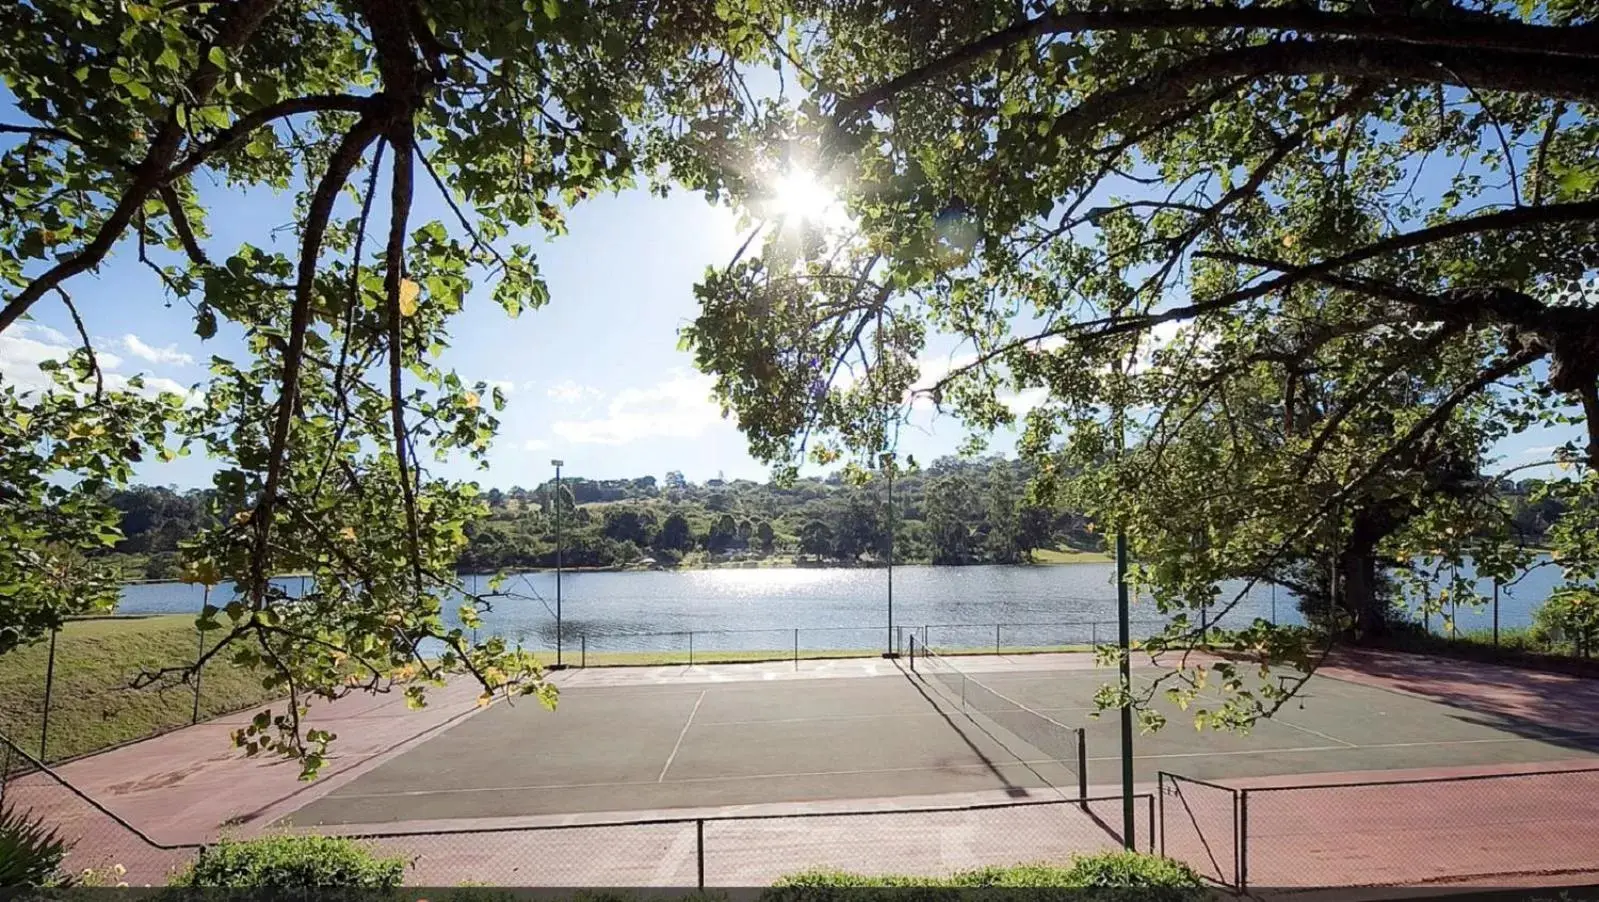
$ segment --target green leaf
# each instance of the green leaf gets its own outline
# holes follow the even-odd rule
[[[207,54],[208,61],[219,70],[228,71],[229,65],[227,55],[221,47],[212,46],[209,50]]]

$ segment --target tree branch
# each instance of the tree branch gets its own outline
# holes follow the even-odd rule
[[[1312,36],[1378,39],[1408,46],[1412,54],[1420,47],[1520,52],[1539,56],[1599,60],[1599,40],[1593,26],[1541,26],[1503,17],[1483,15],[1445,19],[1349,12],[1326,12],[1301,3],[1273,7],[1204,6],[1193,8],[1130,8],[1046,13],[983,37],[839,103],[840,114],[865,113],[899,93],[949,73],[990,54],[1020,42],[1048,36],[1093,31],[1229,30],[1236,29],[1291,33]]]
[[[197,147],[173,167],[165,178],[169,181],[175,181],[183,178],[214,157],[234,149],[251,136],[255,130],[276,120],[311,112],[345,111],[355,113],[374,111],[382,103],[378,97],[343,94],[303,96],[280,101],[244,115]]]
[[[95,267],[104,259],[158,185],[169,179],[168,169],[185,135],[185,128],[179,123],[176,103],[169,111],[165,122],[150,145],[142,162],[136,167],[132,182],[93,238],[82,250],[59,262],[31,281],[0,310],[0,333],[9,328],[41,297],[68,279]],[[227,54],[237,49],[252,35],[279,0],[240,0],[228,7],[215,41],[200,53],[201,62],[186,87],[184,103],[191,106],[207,103],[223,73],[209,58],[209,48],[216,48]]]
[[[102,400],[104,389],[103,375],[84,323],[68,293],[59,285],[54,289],[67,309],[77,331],[95,377],[96,386],[94,398],[97,404]]]
[[[1187,102],[1193,89],[1217,79],[1242,77],[1333,75],[1349,78],[1447,84],[1599,103],[1599,56],[1592,62],[1563,59],[1554,62],[1521,52],[1443,50],[1428,55],[1398,42],[1285,40],[1221,51],[1187,59],[1122,88],[1094,94],[1056,119],[1046,137],[1047,142],[1072,141],[1095,128],[1109,127],[1119,117],[1131,113],[1141,120]]]
[[[161,185],[158,190],[163,202],[172,220],[174,231],[178,236],[181,244],[193,263],[198,266],[210,266],[211,262],[198,241],[181,203],[181,199],[170,182]]]
[[[264,605],[268,583],[267,553],[277,492],[286,456],[290,430],[295,414],[299,375],[304,353],[305,335],[309,327],[318,259],[332,209],[351,172],[360,161],[368,145],[380,135],[382,122],[370,114],[364,116],[344,135],[311,199],[303,232],[298,272],[278,403],[268,454],[267,471],[261,496],[254,514],[255,539],[252,554],[252,602],[257,609]]]

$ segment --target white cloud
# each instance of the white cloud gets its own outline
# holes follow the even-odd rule
[[[80,345],[57,330],[37,324],[24,322],[16,324],[0,335],[0,371],[5,383],[26,391],[40,391],[53,387],[54,383],[49,374],[40,369],[40,364],[48,360],[65,361]],[[118,371],[124,362],[123,358],[112,352],[96,349],[96,360],[102,372],[105,386],[108,390],[126,390],[129,386],[129,375]],[[165,392],[181,395],[191,404],[198,401],[199,393],[167,377],[143,375],[143,393],[152,396]]]
[[[136,335],[130,333],[124,335],[120,342],[121,346],[134,356],[155,364],[188,365],[193,363],[192,356],[177,349],[176,345],[169,345],[163,348],[158,348],[148,345]]]
[[[550,441],[543,439],[528,439],[523,442],[522,446],[524,450],[531,451],[536,451],[545,449],[550,446]]]
[[[997,399],[1003,404],[1017,417],[1022,417],[1032,410],[1045,402],[1048,398],[1048,389],[1041,387],[1032,387],[1016,393],[1001,396]]]
[[[714,379],[710,376],[673,370],[669,378],[651,389],[629,388],[617,393],[608,405],[606,415],[600,418],[558,421],[551,426],[556,435],[572,443],[618,445],[649,438],[693,438],[723,420],[720,408],[709,398]]]
[[[553,384],[546,388],[546,396],[562,404],[575,404],[584,400],[592,400],[603,396],[603,392],[591,386],[585,386],[568,379]]]

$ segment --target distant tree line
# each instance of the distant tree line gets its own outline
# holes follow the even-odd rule
[[[628,479],[563,478],[558,494],[553,480],[531,488],[489,489],[482,494],[488,515],[466,526],[467,542],[457,561],[462,571],[555,567],[558,545],[562,565],[575,568],[641,565],[677,566],[701,561],[796,556],[801,563],[832,564],[881,563],[887,559],[892,524],[895,562],[949,565],[1028,562],[1035,550],[1061,547],[1100,551],[1104,540],[1081,515],[1028,501],[1026,488],[1033,474],[1020,462],[996,456],[980,459],[940,458],[925,468],[895,475],[891,516],[887,480],[878,474],[857,485],[838,475],[800,479],[787,486],[746,480],[690,482],[679,472]],[[121,512],[123,537],[109,551],[129,557],[130,574],[152,579],[177,578],[180,543],[229,511],[218,511],[213,490],[135,486],[109,494],[109,502]],[[1506,512],[1524,543],[1535,545],[1564,512],[1538,480],[1500,484]]]

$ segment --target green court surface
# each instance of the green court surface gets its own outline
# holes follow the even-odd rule
[[[1092,718],[1092,694],[1111,674],[1085,669],[970,673],[992,692],[971,691],[971,698],[1002,696],[1007,712],[990,718],[975,699],[965,709],[947,681],[905,671],[882,676],[565,687],[554,713],[529,702],[491,708],[411,748],[298,810],[288,819],[293,825],[360,824],[675,809],[1000,791],[1013,798],[1058,798],[1078,792],[1075,735],[1014,709],[1017,704],[1070,728],[1084,728],[1089,791],[1108,791],[1119,778],[1119,728],[1115,714]],[[1162,703],[1170,723],[1160,732],[1135,737],[1136,778],[1149,783],[1161,769],[1200,779],[1563,760],[1599,754],[1599,736],[1329,678],[1316,677],[1303,697],[1245,735],[1194,730],[1191,716]],[[1134,680],[1147,681],[1159,672],[1141,669]]]

